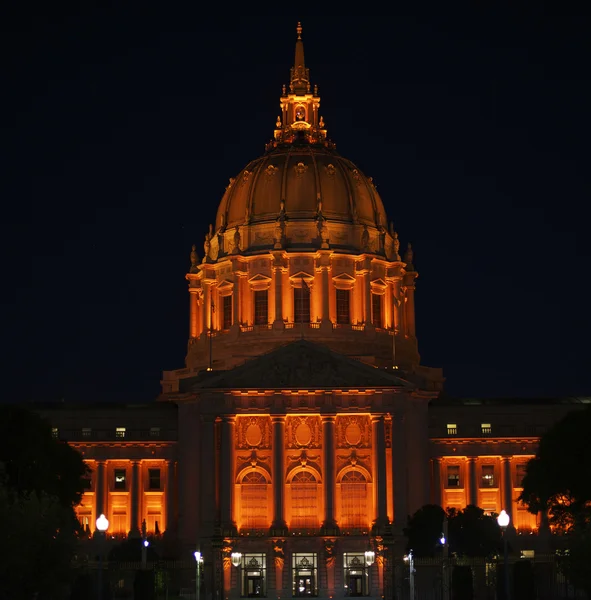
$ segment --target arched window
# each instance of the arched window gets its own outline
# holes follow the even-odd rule
[[[243,528],[248,529],[261,529],[269,527],[267,505],[267,482],[264,476],[257,472],[251,472],[244,476],[241,483],[241,498],[242,520]]]
[[[341,528],[360,528],[367,527],[368,522],[367,505],[367,483],[365,478],[361,472],[357,471],[350,471],[344,475],[341,481],[341,501],[342,505],[341,516]]]
[[[290,527],[294,529],[315,529],[318,525],[318,487],[317,482],[313,474],[307,471],[301,471],[294,476],[291,482],[292,516]]]

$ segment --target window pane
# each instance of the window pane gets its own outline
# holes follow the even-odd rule
[[[527,469],[527,463],[516,463],[515,482],[515,487],[522,488],[523,478],[525,477]]]
[[[495,478],[494,465],[483,465],[482,470],[481,487],[495,487],[496,481],[495,483]]]
[[[262,474],[255,472],[246,475],[243,479],[241,485],[242,522],[245,529],[262,529],[268,527],[267,506],[267,484],[266,480]]]
[[[342,528],[362,528],[366,527],[368,522],[367,511],[367,483],[362,473],[355,471],[351,471],[343,476],[341,482],[342,512]]]
[[[160,469],[156,468],[152,468],[148,470],[149,478],[149,490],[160,490],[161,484]]]
[[[223,320],[222,327],[224,330],[230,328],[232,324],[232,295],[223,296],[222,303],[223,301]]]
[[[254,291],[254,298],[255,308],[254,321],[255,325],[264,325],[268,324],[268,291],[266,290]]]
[[[456,487],[460,488],[460,469],[459,465],[451,465],[447,467],[447,487],[451,488]]]
[[[374,327],[381,328],[383,327],[383,319],[382,300],[383,296],[376,294],[372,294],[372,323]]]
[[[310,323],[310,293],[308,288],[304,287],[294,288],[294,309],[295,323]]]
[[[336,289],[336,300],[337,320],[337,324],[350,324],[350,290]]]
[[[126,469],[114,469],[114,490],[126,490]]]
[[[318,488],[317,482],[312,474],[308,472],[299,472],[293,478],[291,484],[292,506],[292,521],[290,526],[295,529],[316,528],[318,524],[317,508],[318,504],[317,492]]]

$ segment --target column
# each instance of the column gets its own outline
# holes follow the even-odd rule
[[[98,460],[96,468],[96,513],[95,518],[98,518],[101,514],[105,514],[106,510],[105,501],[105,460]],[[92,526],[94,529],[94,524]]]
[[[273,270],[274,281],[275,289],[274,287],[275,295],[275,316],[274,323],[277,325],[283,326],[282,295],[282,269],[276,266]]]
[[[431,496],[435,505],[443,506],[443,498],[442,481],[441,474],[442,460],[440,457],[436,457],[431,460],[432,466],[432,475],[433,473],[432,482],[433,487]]]
[[[324,476],[324,488],[325,516],[322,528],[328,530],[336,530],[337,527],[334,516],[335,477],[334,456],[334,439],[335,423],[336,417],[332,415],[322,417],[323,431]]]
[[[324,324],[330,321],[330,307],[329,302],[330,298],[329,293],[329,271],[327,266],[323,266],[321,271],[322,281],[321,297],[322,299],[322,315],[321,319]]]
[[[478,490],[476,470],[477,464],[477,459],[474,457],[469,457],[467,461],[468,473],[468,488],[469,490],[468,503],[475,506],[478,506]]]
[[[176,465],[174,460],[167,460],[166,465],[167,470],[166,477],[167,477],[166,482],[167,483],[166,490],[166,502],[165,506],[166,510],[166,521],[165,530],[167,534],[173,533],[176,528],[175,510],[176,504]]]
[[[204,284],[203,287],[202,328],[202,331],[207,333],[210,327],[210,323],[211,309],[210,311],[211,286],[208,284]]]
[[[273,432],[273,453],[274,461],[273,471],[274,493],[274,517],[272,525],[272,529],[287,529],[284,514],[284,452],[285,430],[285,416],[272,416]]]
[[[218,491],[221,505],[221,524],[224,535],[230,535],[235,529],[235,523],[233,517],[234,477],[233,476],[234,437],[235,417],[226,415],[222,417],[221,426],[221,457],[220,465],[221,471],[219,481],[220,490]]]
[[[414,297],[415,286],[412,284],[406,286],[406,294],[407,300],[405,306],[405,313],[407,329],[407,335],[414,338],[416,335],[415,320]]]
[[[392,287],[393,318],[394,328],[396,333],[402,333],[401,316],[401,310],[403,307],[403,301],[401,297],[401,282],[400,278],[396,278],[393,282]]]
[[[503,493],[501,510],[504,509],[511,518],[510,525],[513,526],[513,501],[512,492],[511,469],[511,457],[504,456],[501,458],[502,472],[502,495]]]
[[[215,479],[212,475],[213,467],[215,463],[215,421],[212,415],[203,415],[200,459],[201,463],[199,485],[199,498],[201,501],[201,516],[200,523],[201,527],[200,532],[202,537],[208,537],[213,535],[216,515],[215,494]]]
[[[189,288],[190,298],[190,338],[194,339],[198,337],[198,288]]]
[[[364,314],[365,326],[367,327],[371,325],[371,297],[370,274],[368,270],[364,272]]]
[[[233,289],[233,298],[232,303],[233,316],[232,323],[234,327],[238,327],[240,324],[240,276],[236,274],[233,276],[235,277]]]
[[[130,528],[130,536],[137,536],[140,532],[140,480],[141,476],[140,471],[140,461],[133,461],[132,464],[131,493]]]
[[[374,485],[375,513],[376,525],[380,527],[388,524],[386,490],[386,446],[385,441],[384,416],[372,416],[373,450],[373,460],[374,476],[377,485]]]
[[[392,442],[393,450],[393,473],[394,495],[394,520],[396,528],[400,531],[406,526],[408,513],[408,489],[406,459],[406,442],[404,416],[397,412],[392,418],[393,428]]]

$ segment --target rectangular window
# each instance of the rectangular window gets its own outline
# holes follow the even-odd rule
[[[119,438],[125,438],[126,432],[126,428],[124,427],[117,427],[116,430],[116,437]]]
[[[372,303],[372,323],[374,327],[379,328],[383,328],[383,307],[382,302],[383,296],[378,294],[373,294],[371,299]]]
[[[160,427],[151,427],[150,430],[150,437],[160,437]]]
[[[370,596],[369,568],[366,563],[365,554],[362,552],[351,553],[343,553],[344,581],[345,595],[352,597]]]
[[[55,440],[56,439],[59,437],[59,433],[58,428],[54,427],[52,427],[52,436]]]
[[[114,469],[114,484],[113,489],[120,491],[126,491],[126,469]]]
[[[457,435],[457,424],[453,423],[448,423],[447,426],[447,435]]]
[[[226,330],[230,328],[232,324],[232,295],[222,296],[223,318],[222,329]]]
[[[525,477],[527,470],[527,463],[517,463],[515,473],[515,484],[514,484],[516,488],[523,488],[523,478]]]
[[[268,290],[258,290],[254,292],[254,325],[268,325]]]
[[[336,310],[337,324],[350,324],[350,290],[336,289]]]
[[[161,472],[159,468],[148,468],[149,486],[149,490],[161,490]]]
[[[481,433],[485,435],[490,435],[492,432],[492,427],[490,423],[482,423],[481,426]]]
[[[82,428],[82,437],[86,438],[90,438],[92,434],[92,429],[90,428]]]
[[[242,565],[241,572],[242,576],[241,587],[241,596],[249,598],[258,597],[266,597],[266,554],[245,554],[242,558]]]
[[[482,465],[481,478],[481,488],[496,487],[495,474],[495,469],[494,465]]]
[[[310,323],[310,289],[306,286],[294,288],[294,323]]]
[[[460,465],[447,465],[447,488],[460,488]]]

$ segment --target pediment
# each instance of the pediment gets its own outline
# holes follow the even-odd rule
[[[383,288],[387,288],[387,284],[382,278],[379,278],[375,279],[370,282],[372,286]]]
[[[269,283],[272,281],[271,278],[265,275],[261,274],[257,274],[250,279],[247,281],[251,284],[262,283]]]
[[[218,284],[217,289],[220,291],[229,290],[233,289],[234,285],[234,282],[226,279],[222,281],[222,282]]]
[[[378,369],[354,359],[335,352],[323,345],[304,340],[299,340],[285,345],[250,360],[230,370],[212,374],[191,386],[194,393],[202,389],[237,389],[241,390],[266,389],[337,389],[348,390],[393,387],[415,389],[411,383],[384,370]]]
[[[308,273],[303,271],[300,271],[295,274],[289,276],[290,281],[294,282],[298,282],[302,280],[303,279],[308,283],[314,280],[314,276]]]
[[[356,279],[352,276],[346,273],[342,273],[338,275],[333,277],[333,281],[338,282],[354,283]]]

